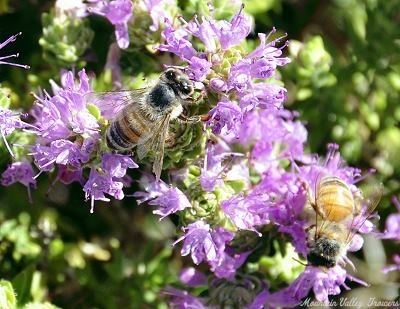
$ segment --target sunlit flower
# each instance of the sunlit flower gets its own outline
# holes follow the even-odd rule
[[[129,41],[128,24],[129,20],[133,17],[133,3],[129,0],[117,0],[113,1],[105,0],[89,0],[90,7],[88,8],[89,12],[97,14],[103,16],[109,20],[111,24],[115,27],[115,33],[117,42],[120,48],[126,49],[129,45]]]
[[[138,168],[137,164],[128,156],[117,154],[107,154],[107,153],[102,156],[101,170],[99,171],[94,168],[91,169],[89,177],[83,188],[85,192],[86,199],[90,199],[91,203],[91,207],[90,212],[93,213],[94,209],[94,200],[110,201],[104,194],[107,194],[119,200],[123,199],[124,197],[123,187],[125,182],[123,178],[126,174],[127,168]]]
[[[162,219],[169,215],[178,211],[180,211],[191,206],[190,202],[184,193],[177,188],[167,184],[161,180],[157,181],[154,181],[154,177],[149,175],[143,175],[141,182],[142,186],[145,191],[138,191],[133,194],[136,198],[139,203],[148,202],[149,205],[156,205],[160,207],[152,213],[154,213],[161,216]]]

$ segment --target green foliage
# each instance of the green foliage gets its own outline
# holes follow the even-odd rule
[[[319,7],[319,17],[311,27],[315,27],[313,33],[308,33],[303,44],[298,42],[288,48],[293,59],[293,65],[289,65],[283,69],[284,80],[290,85],[289,92],[294,107],[302,113],[302,119],[306,119],[310,132],[311,151],[321,152],[327,140],[334,141],[341,145],[341,150],[346,159],[351,163],[363,166],[374,166],[382,175],[393,176],[388,171],[397,169],[398,162],[390,160],[391,168],[384,170],[376,164],[382,150],[377,138],[384,139],[382,135],[397,122],[395,110],[399,92],[394,91],[398,78],[398,53],[394,52],[398,46],[397,40],[399,31],[395,23],[389,23],[388,20],[396,18],[393,13],[399,5],[373,1],[335,1],[333,6]],[[324,25],[317,23],[328,16],[329,33]],[[396,144],[392,144],[394,152],[399,150]]]
[[[48,13],[42,13],[43,34],[38,43],[42,46],[44,53],[44,59],[60,67],[68,67],[79,62],[82,67],[85,62],[80,61],[83,54],[91,45],[94,34],[93,30],[90,29],[88,20],[79,18],[60,10],[53,10]]]

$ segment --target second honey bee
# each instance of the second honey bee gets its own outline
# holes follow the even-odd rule
[[[174,145],[174,136],[169,131],[169,125],[171,120],[176,119],[186,123],[195,123],[202,120],[206,120],[206,116],[200,116],[186,117],[183,113],[184,106],[193,102],[194,87],[193,83],[183,71],[175,68],[170,68],[163,71],[157,82],[152,86],[136,90],[128,91],[116,91],[107,93],[99,94],[101,100],[116,101],[123,101],[124,105],[110,121],[110,125],[106,132],[106,141],[109,148],[118,151],[126,152],[131,150],[135,147],[139,159],[144,158],[150,152],[154,157],[153,170],[158,181],[163,165],[164,147],[170,145]]]
[[[335,266],[345,256],[352,238],[376,207],[381,195],[381,191],[378,192],[369,203],[365,213],[361,213],[361,192],[353,193],[348,185],[341,179],[335,176],[326,175],[317,180],[314,199],[309,197],[309,202],[304,211],[307,217],[313,221],[308,230],[308,240],[309,251],[307,257],[308,262],[312,265],[330,268]],[[361,214],[363,215],[363,220],[356,224],[354,218]]]

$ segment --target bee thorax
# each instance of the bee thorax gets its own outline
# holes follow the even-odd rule
[[[168,112],[171,107],[175,104],[177,100],[176,95],[173,89],[168,85],[163,83],[158,83],[160,84],[155,85],[151,91],[149,92],[148,97],[147,103],[151,106],[158,109],[162,111]]]

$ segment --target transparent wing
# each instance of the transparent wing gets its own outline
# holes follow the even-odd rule
[[[350,226],[350,231],[346,239],[346,243],[350,243],[355,234],[361,229],[364,224],[371,216],[371,215],[376,209],[383,194],[384,188],[383,183],[373,187],[371,192],[369,193],[367,198],[360,201],[362,209],[360,214],[356,215],[353,219]]]
[[[155,156],[153,166],[153,171],[156,175],[156,179],[159,181],[163,164],[164,150],[165,142],[169,126],[170,118],[170,114],[167,114],[154,124],[154,126],[150,129],[149,133],[143,136],[139,139],[136,151],[140,160],[145,157],[149,151]]]
[[[88,104],[94,104],[100,109],[102,116],[108,120],[114,119],[124,107],[130,104],[137,104],[144,100],[148,92],[148,88],[140,88],[142,89],[130,90],[109,91],[105,92],[91,92],[85,95],[85,99]]]

